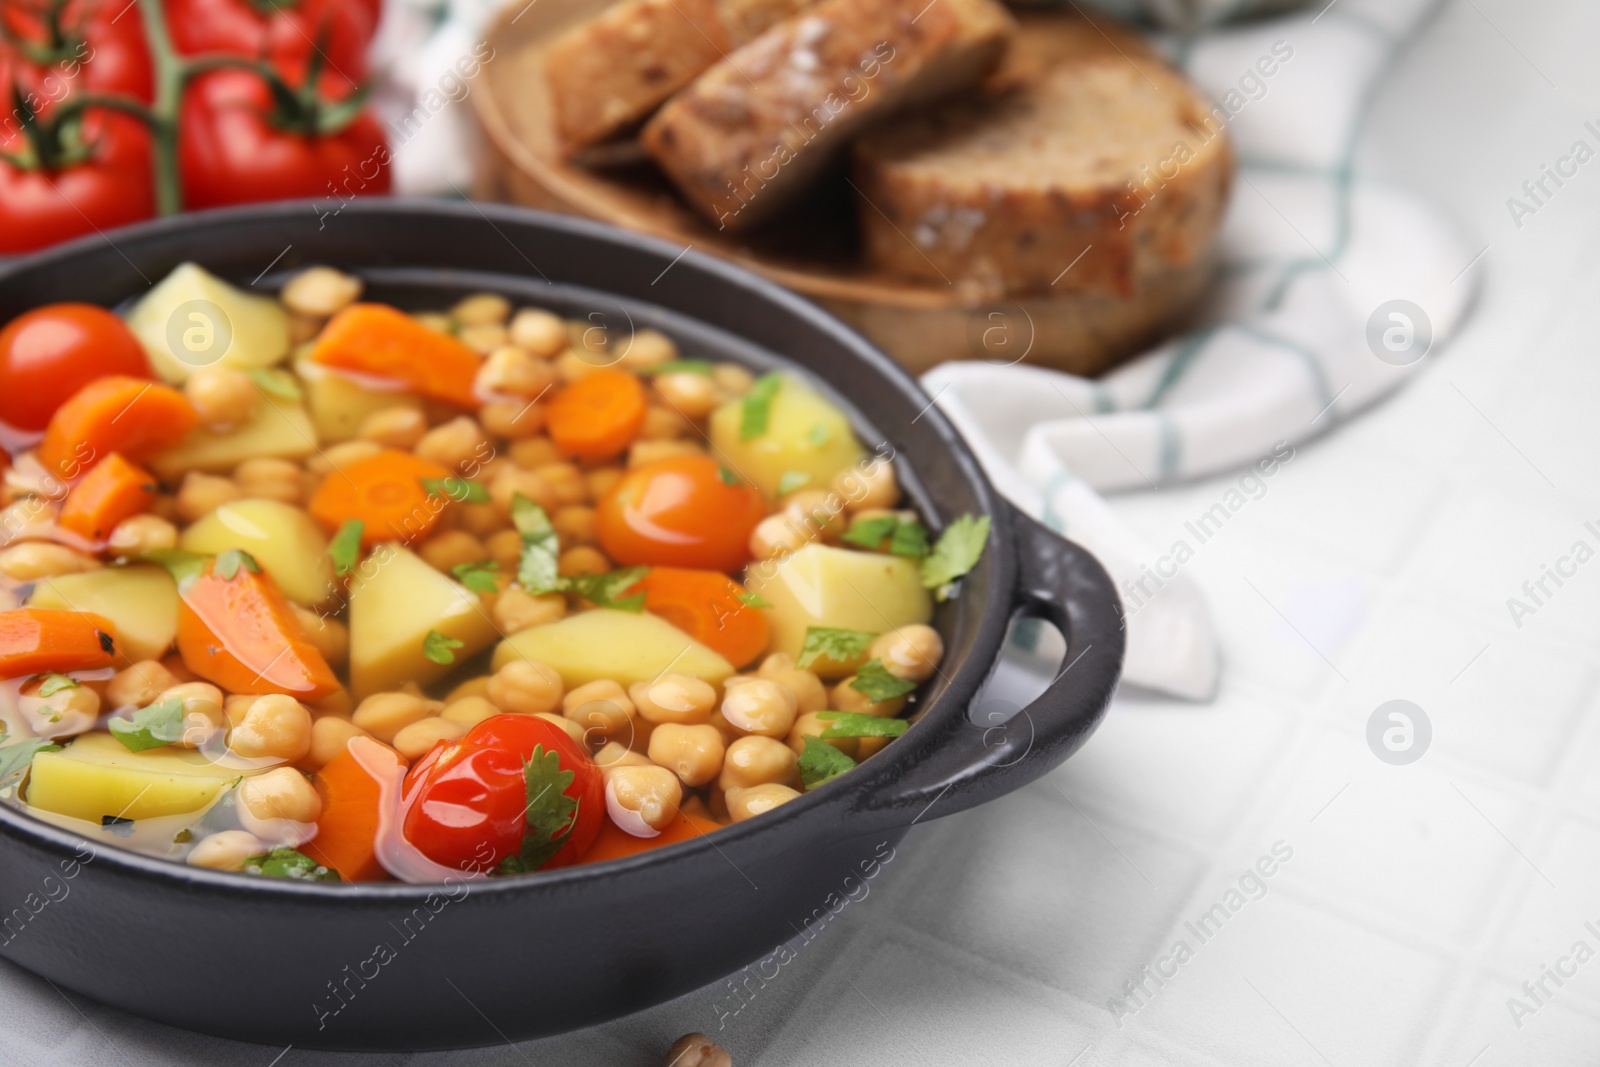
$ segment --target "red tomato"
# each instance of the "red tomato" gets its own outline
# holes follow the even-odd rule
[[[65,240],[148,218],[155,212],[149,133],[138,120],[126,115],[91,110],[84,116],[81,141],[89,146],[83,159],[54,168],[43,167],[27,168],[0,159],[0,254],[15,254],[35,250]],[[15,158],[29,153],[26,137],[19,133],[0,137],[0,153]]]
[[[433,862],[456,869],[492,871],[511,858],[527,862],[526,869],[544,869],[575,864],[597,838],[605,818],[606,805],[602,775],[587,753],[556,725],[532,716],[507,714],[489,718],[471,729],[459,742],[440,742],[409,771],[402,792],[402,831],[406,839]],[[548,844],[570,828],[570,837],[547,858]],[[562,788],[560,776],[570,771],[571,781]],[[549,765],[553,753],[559,769]]]
[[[303,66],[317,47],[331,70],[352,82],[361,81],[367,74],[366,52],[376,27],[376,19],[367,5],[349,0],[276,0],[270,4],[247,0],[166,0],[167,19],[176,49],[183,55],[219,52],[264,59],[275,66]]]
[[[128,94],[148,104],[153,98],[153,69],[137,7],[124,0],[69,0],[57,8],[53,0],[0,0],[0,25],[21,47],[17,51],[29,58],[14,65],[18,83],[34,97],[27,102],[37,111],[47,113],[50,104],[62,99],[69,84],[88,92]],[[10,78],[4,81],[9,96]]]
[[[180,169],[187,209],[295,198],[381,194],[390,191],[389,153],[383,128],[369,112],[363,111],[347,124],[331,132],[316,133],[287,128],[265,79],[250,71],[220,70],[197,76],[185,97],[181,110]],[[350,86],[331,73],[320,79],[324,102],[342,100],[350,95]],[[315,116],[299,115],[296,120],[322,121]]]
[[[750,559],[748,545],[752,532],[768,511],[760,492],[707,456],[680,456],[657,461],[629,471],[598,505],[596,533],[601,546],[609,557],[623,565],[657,565],[733,572]]]
[[[0,331],[0,421],[18,430],[43,431],[57,408],[71,397],[85,381],[109,375],[154,377],[141,343],[118,317],[97,306],[78,303],[61,303],[38,308],[15,318]]]

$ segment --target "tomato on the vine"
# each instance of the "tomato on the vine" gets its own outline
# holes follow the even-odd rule
[[[598,503],[595,531],[601,547],[611,559],[622,565],[657,565],[733,572],[748,562],[751,533],[768,512],[760,491],[708,456],[680,456],[649,463],[628,472]]]
[[[155,209],[150,135],[140,120],[118,113],[90,109],[79,119],[42,129],[31,127],[38,137],[29,137],[27,130],[0,139],[0,254],[16,254],[151,217]]]
[[[0,421],[17,430],[43,431],[57,408],[79,390],[84,382],[110,375],[154,377],[143,346],[119,317],[98,306],[79,303],[58,303],[34,309],[11,320],[0,332]]]
[[[153,66],[138,11],[125,0],[0,0],[0,29],[13,45],[16,57],[12,72],[19,86],[34,97],[29,103],[39,114],[47,114],[51,105],[66,97],[69,87],[98,94],[124,94],[146,104],[153,98]],[[13,79],[7,77],[3,83],[9,91]]]
[[[217,52],[262,59],[276,66],[305,65],[316,49],[333,71],[354,82],[364,78],[367,72],[366,52],[376,28],[376,18],[369,7],[351,0],[166,0],[166,10],[175,48],[183,55]]]
[[[593,843],[605,819],[606,802],[601,771],[585,751],[560,727],[532,715],[504,714],[482,721],[456,742],[440,742],[410,769],[402,790],[402,832],[407,841],[435,863],[458,870],[520,872],[564,866],[577,862]]]

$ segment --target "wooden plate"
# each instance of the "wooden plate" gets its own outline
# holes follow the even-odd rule
[[[506,7],[486,35],[493,54],[478,76],[471,98],[491,145],[485,194],[529,206],[583,215],[723,256],[808,296],[860,330],[910,369],[918,371],[947,360],[978,359],[1007,363],[1025,359],[1081,374],[1096,374],[1170,332],[1205,291],[1213,272],[1212,256],[1144,282],[1138,294],[1130,298],[1093,294],[1030,296],[995,302],[952,287],[905,280],[864,266],[857,250],[854,194],[841,179],[758,232],[736,236],[717,231],[683,202],[653,165],[639,160],[590,169],[565,162],[557,153],[542,58],[544,47],[559,31],[606,8],[609,0],[539,0]],[[1030,49],[1062,54],[1103,47],[1143,62],[1159,62],[1137,36],[1111,22],[1095,19],[1096,34],[1085,34],[1083,17],[1069,13],[1020,14]]]

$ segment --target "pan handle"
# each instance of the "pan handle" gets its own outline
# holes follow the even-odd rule
[[[1025,786],[1060,764],[1082,744],[1102,718],[1120,676],[1125,645],[1118,595],[1104,568],[1085,550],[1013,509],[1018,580],[1011,614],[1047,619],[1065,636],[1067,647],[1061,670],[1038,698],[1003,722],[975,723],[964,715],[927,743],[927,757],[865,796],[856,811],[890,817],[901,824],[951,814],[992,800]]]

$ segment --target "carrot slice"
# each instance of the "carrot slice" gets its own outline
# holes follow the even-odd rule
[[[58,519],[60,526],[90,541],[103,541],[119,522],[145,511],[159,488],[153,475],[114,452],[98,463],[71,489],[62,505]]]
[[[303,700],[316,700],[336,692],[341,685],[321,653],[309,640],[289,604],[272,579],[245,556],[227,553],[207,563],[197,574],[181,579],[177,646],[184,663],[193,673],[233,694],[287,693]],[[230,558],[231,574],[218,572],[218,562]]]
[[[386,450],[335,471],[324,480],[309,504],[309,511],[331,534],[349,519],[363,522],[362,546],[369,547],[385,541],[411,542],[424,538],[432,528],[449,497],[446,493],[432,494],[424,487],[423,481],[449,478],[452,472],[441,465],[398,450]]]
[[[197,413],[183,393],[163,384],[128,376],[107,376],[90,381],[55,411],[37,451],[37,458],[48,472],[67,481],[74,481],[96,462],[116,451],[133,460],[177,442],[197,423]]]
[[[642,428],[648,408],[646,392],[639,378],[625,371],[604,367],[566,386],[555,394],[547,409],[547,431],[559,452],[584,459],[601,460],[617,456],[629,446]]]
[[[380,784],[347,749],[315,773],[315,785],[323,801],[322,813],[317,822],[317,835],[300,849],[319,863],[337,871],[345,882],[389,880],[389,876],[376,857],[376,843],[382,817]],[[406,761],[390,748],[374,742],[369,751],[392,759],[396,768],[403,769]]]
[[[93,613],[63,610],[22,608],[0,612],[0,678],[12,678],[44,673],[96,669],[112,665],[116,657],[114,624],[104,617]]]
[[[609,817],[605,819],[594,844],[584,853],[579,862],[585,864],[621,858],[679,842],[695,840],[722,828],[721,824],[685,813],[680,811],[671,823],[657,836],[649,838],[636,837],[618,828]]]
[[[766,649],[769,638],[769,622],[764,612],[740,598],[750,596],[742,585],[720,572],[654,566],[643,580],[646,610],[663,618],[698,641],[716,651],[736,667],[747,665]]]
[[[455,338],[425,326],[408,314],[386,305],[357,303],[345,308],[327,323],[308,356],[311,361],[329,367],[400,382],[416,393],[467,408],[477,408],[481,402],[473,388],[480,365],[479,355]]]

